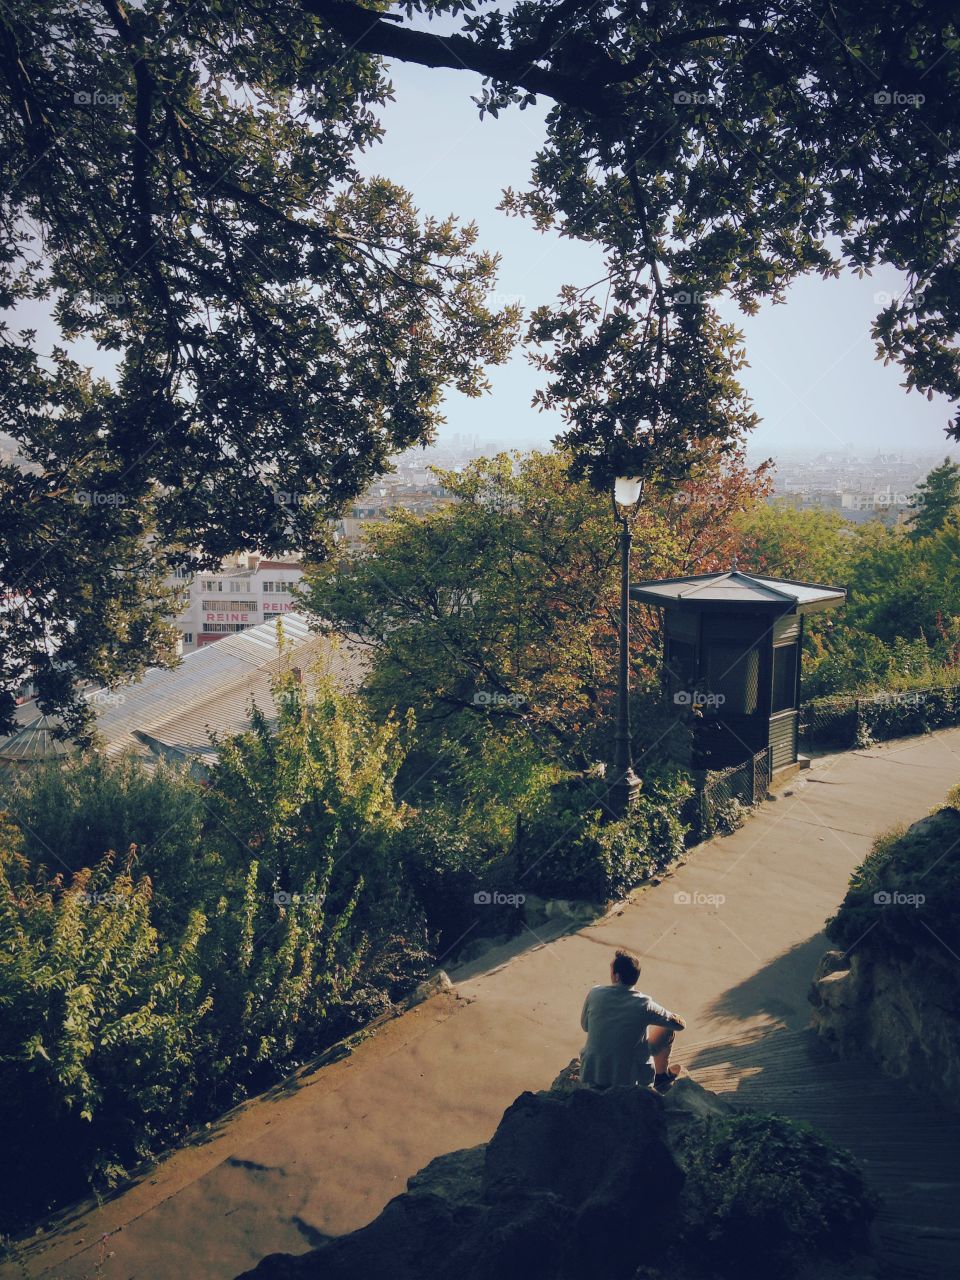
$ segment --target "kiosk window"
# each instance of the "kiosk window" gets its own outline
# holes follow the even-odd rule
[[[738,714],[745,715],[755,714],[758,708],[759,692],[759,649],[753,647],[745,651],[742,646],[734,643],[711,643],[706,651],[706,676],[708,692],[717,698],[717,711],[722,715]]]
[[[798,645],[795,643],[775,647],[773,653],[773,681],[771,713],[776,713],[796,707]]]

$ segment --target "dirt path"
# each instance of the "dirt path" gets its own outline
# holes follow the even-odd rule
[[[416,1170],[440,1153],[488,1140],[503,1110],[522,1090],[544,1088],[580,1047],[579,1012],[585,989],[606,979],[610,955],[621,944],[644,956],[641,987],[688,1019],[679,1055],[700,1083],[817,1123],[865,1158],[880,1190],[897,1192],[880,1225],[902,1276],[942,1276],[942,1258],[960,1259],[960,1172],[956,1167],[958,1127],[868,1069],[831,1063],[811,1040],[806,992],[817,960],[827,944],[820,930],[877,833],[926,814],[960,778],[960,728],[863,751],[821,758],[734,835],[697,848],[675,873],[592,926],[546,943],[527,935],[530,948],[497,964],[495,956],[451,975],[457,986],[380,1029],[348,1057],[254,1101],[211,1130],[204,1143],[176,1152],[140,1183],[101,1208],[79,1210],[31,1245],[21,1263],[0,1267],[1,1280],[27,1276],[49,1280],[230,1280],[271,1251],[303,1252],[325,1235],[347,1232],[371,1220]],[[96,1265],[102,1234],[110,1233],[102,1269]]]

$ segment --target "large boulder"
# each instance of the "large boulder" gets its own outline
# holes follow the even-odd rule
[[[675,1100],[669,1109],[652,1091],[630,1088],[603,1092],[589,1089],[523,1094],[507,1109],[490,1144],[438,1157],[410,1180],[406,1193],[394,1199],[371,1225],[298,1258],[273,1254],[246,1275],[261,1280],[339,1280],[389,1275],[392,1280],[491,1280],[514,1275],[536,1280],[587,1274],[603,1280],[627,1280],[635,1274],[639,1255],[659,1249],[676,1211],[683,1174],[671,1151],[668,1118],[683,1111]],[[680,1089],[681,1096],[704,1092],[688,1080]]]
[[[789,1276],[793,1262],[818,1257],[839,1239],[846,1248],[870,1220],[858,1197],[858,1174],[812,1136],[793,1135],[785,1121],[744,1115],[684,1077],[665,1097],[636,1087],[602,1091],[577,1087],[568,1068],[551,1091],[523,1094],[508,1108],[489,1144],[441,1156],[427,1165],[370,1225],[302,1256],[272,1255],[239,1280],[503,1280],[514,1276],[529,1280],[621,1280],[668,1275],[689,1280],[720,1275],[741,1276],[761,1259]],[[797,1223],[783,1208],[802,1185],[815,1210],[811,1219]],[[845,1207],[828,1233],[823,1227],[839,1190]]]

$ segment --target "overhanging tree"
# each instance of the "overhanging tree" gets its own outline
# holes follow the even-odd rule
[[[64,506],[77,490],[126,501],[164,549],[184,538],[211,558],[242,545],[319,544],[322,516],[359,490],[394,448],[429,435],[443,384],[478,390],[481,362],[503,357],[513,316],[494,317],[481,304],[494,264],[474,250],[471,231],[420,222],[407,196],[386,182],[359,183],[352,153],[377,137],[376,111],[387,95],[383,58],[470,70],[485,78],[479,108],[494,113],[545,96],[553,105],[527,190],[505,193],[506,208],[606,249],[607,273],[595,286],[570,285],[531,318],[528,336],[546,378],[538,401],[562,409],[579,471],[601,487],[625,470],[670,483],[687,474],[701,444],[729,449],[754,419],[735,377],[744,357],[735,328],[721,322],[710,301],[725,291],[750,312],[801,273],[892,265],[906,274],[905,293],[882,308],[872,328],[881,356],[901,362],[907,386],[959,398],[956,156],[960,107],[957,27],[952,4],[760,2],[576,4],[568,0],[416,0],[398,5],[322,0],[228,0],[190,6],[149,0],[128,11],[117,0],[36,6],[13,0],[0,13],[1,126],[10,195],[4,209],[2,305],[37,296],[54,300],[63,337],[85,336],[118,354],[112,385],[87,383],[62,352],[42,361],[33,341],[0,330],[0,414],[41,472],[7,521],[6,588],[17,608],[5,618],[15,677],[39,660],[46,703],[62,697],[36,609],[67,620],[75,669],[134,666],[151,645],[125,636],[127,612],[108,594],[98,609],[61,598],[68,572],[46,580],[52,546],[73,537]],[[119,506],[101,505],[107,556]],[[159,611],[145,605],[142,635]]]
[[[733,378],[741,357],[736,332],[719,322],[709,300],[727,292],[749,313],[764,299],[781,300],[789,282],[804,271],[834,276],[845,266],[861,273],[886,263],[906,273],[905,293],[884,305],[872,325],[879,355],[902,363],[906,386],[960,400],[960,358],[954,340],[960,314],[957,249],[960,40],[953,3],[900,0],[731,0],[585,4],[562,0],[414,0],[394,5],[327,0],[300,0],[347,48],[422,65],[472,71],[484,78],[479,110],[492,113],[548,99],[547,136],[526,191],[506,194],[507,209],[606,248],[608,273],[598,289],[564,289],[558,306],[536,312],[529,331],[548,379],[539,399],[562,409],[583,470],[605,485],[614,471],[683,474],[693,438],[728,440],[752,419]],[[445,19],[443,35],[432,31],[424,19]],[[960,419],[949,430],[960,439]]]
[[[483,366],[509,350],[516,316],[485,306],[497,260],[477,249],[475,227],[420,217],[409,194],[386,180],[360,178],[355,153],[375,143],[388,85],[368,57],[323,37],[316,19],[294,6],[73,0],[42,5],[15,0],[0,7],[0,309],[0,429],[14,439],[21,461],[0,467],[0,593],[3,597],[0,731],[9,723],[16,685],[33,677],[43,710],[65,709],[68,727],[82,727],[85,709],[74,688],[75,677],[109,680],[131,675],[170,652],[171,632],[160,621],[172,603],[162,581],[170,563],[214,564],[224,553],[246,548],[323,550],[326,520],[366,486],[398,449],[432,438],[445,385],[476,395],[484,386]],[[108,377],[92,378],[81,362],[95,346],[114,363]]]

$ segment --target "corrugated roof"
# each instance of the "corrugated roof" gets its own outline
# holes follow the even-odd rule
[[[269,714],[272,710],[271,683],[282,670],[299,667],[309,685],[315,674],[329,674],[342,688],[355,687],[363,675],[363,656],[355,646],[337,644],[311,630],[302,614],[289,613],[219,640],[185,656],[178,667],[148,670],[141,679],[114,690],[95,688],[84,693],[96,712],[98,733],[107,756],[114,756],[128,749],[155,760],[158,744],[173,755],[213,757],[210,732],[222,735],[246,729],[252,701]],[[49,725],[41,726],[35,712],[24,711],[24,726],[0,745],[0,759],[18,759],[23,763],[69,752],[70,744],[58,743],[54,749]],[[48,756],[27,755],[32,743],[34,752],[47,743]],[[284,645],[281,656],[277,633],[282,622]]]
[[[179,668],[148,671],[141,681],[118,690],[124,700],[99,710],[97,727],[108,756],[133,748],[143,750],[143,740],[134,736],[137,730],[179,751],[210,754],[210,732],[222,734],[239,731],[248,726],[251,700],[267,712],[272,708],[271,683],[282,670],[296,666],[306,673],[319,666],[345,687],[356,684],[361,676],[357,651],[335,644],[311,630],[304,616],[289,612],[282,617],[231,635],[185,656]],[[278,642],[278,623],[282,621],[284,644],[282,657]]]

